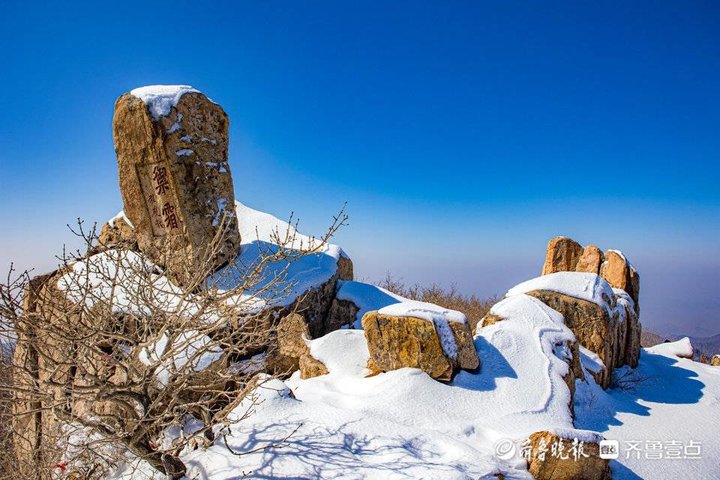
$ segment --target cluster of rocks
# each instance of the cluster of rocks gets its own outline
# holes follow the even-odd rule
[[[207,277],[198,278],[198,272],[216,271],[240,254],[241,236],[235,211],[235,200],[228,158],[228,117],[220,106],[190,87],[155,87],[126,93],[116,101],[113,127],[124,213],[101,227],[98,248],[136,250],[159,266],[174,283],[190,291],[197,288]],[[542,275],[551,275],[560,272],[593,273],[613,288],[604,305],[553,290],[541,289],[526,292],[562,314],[578,343],[597,354],[605,366],[595,374],[597,383],[607,388],[614,367],[637,365],[640,346],[639,299],[639,274],[619,251],[603,251],[593,245],[584,247],[569,238],[559,237],[549,241]],[[373,374],[407,367],[418,368],[437,380],[448,381],[461,369],[476,371],[481,366],[469,324],[460,312],[445,311],[428,316],[420,314],[440,307],[424,304],[418,308],[374,309],[364,314],[361,321],[370,356],[367,367]],[[324,363],[313,357],[306,341],[354,323],[361,306],[337,297],[338,281],[353,279],[353,264],[345,254],[338,256],[336,273],[321,285],[300,294],[292,304],[272,310],[273,332],[268,342],[247,355],[264,354],[263,370],[281,376],[300,369],[302,379],[329,373]],[[607,462],[592,454],[588,460],[566,465],[553,465],[530,458],[529,467],[535,478],[608,478]],[[26,297],[26,313],[46,314],[47,306],[37,304],[38,292],[50,288],[63,271],[33,279]],[[583,377],[577,343],[564,345],[571,354],[567,360],[570,367],[566,382],[572,394],[576,379]],[[24,430],[32,433],[49,420],[34,416],[25,419]],[[40,362],[30,350],[17,349],[16,362]],[[558,440],[550,432],[538,432],[531,440]],[[200,376],[190,390],[197,389],[196,400],[208,378]],[[491,314],[484,318],[479,328],[501,321]],[[27,381],[52,383],[52,379],[34,378]],[[227,359],[222,359],[212,368],[224,368]],[[20,442],[26,455],[33,446]],[[101,405],[76,407],[99,410]],[[36,364],[35,371],[52,370]]]
[[[596,381],[605,389],[610,385],[613,368],[628,365],[633,368],[637,366],[640,350],[641,325],[639,319],[640,308],[639,300],[640,282],[638,273],[621,252],[614,250],[603,252],[593,244],[583,247],[572,239],[565,237],[557,237],[549,240],[542,275],[549,275],[559,272],[579,272],[596,274],[613,288],[613,292],[605,301],[610,309],[590,301],[555,291],[543,290],[528,292],[562,314],[565,319],[565,324],[572,330],[580,344],[598,355],[605,367],[596,374]]]

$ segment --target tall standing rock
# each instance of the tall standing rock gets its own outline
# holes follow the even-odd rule
[[[604,259],[603,253],[596,245],[589,245],[584,248],[583,252],[578,261],[575,270],[579,272],[584,272],[598,274],[600,273],[600,269]]]
[[[602,266],[600,274],[613,288],[618,288],[624,290],[629,293],[631,293],[630,271],[626,259],[618,251],[608,250],[605,254],[605,260]]]
[[[545,262],[543,266],[542,275],[565,271],[574,271],[579,259],[583,253],[583,247],[572,239],[565,237],[555,237],[548,242]]]
[[[228,160],[228,117],[221,107],[193,88],[186,86],[150,86],[136,89],[119,97],[116,103],[113,124],[114,143],[118,160],[119,178],[125,213],[134,226],[139,249],[156,263],[164,267],[170,278],[191,288],[203,279],[194,277],[200,272],[208,272],[236,257],[241,242],[234,210],[234,192]]]

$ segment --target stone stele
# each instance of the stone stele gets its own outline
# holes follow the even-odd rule
[[[193,88],[186,86],[154,86],[139,88],[120,96],[116,102],[113,123],[114,143],[118,161],[119,180],[125,213],[134,226],[139,249],[156,263],[163,267],[170,278],[187,287],[194,287],[204,280],[204,276],[237,256],[240,245],[240,237],[234,207],[235,202],[232,179],[228,162],[228,116],[221,107]]]

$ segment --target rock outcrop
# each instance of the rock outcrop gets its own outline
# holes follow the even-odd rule
[[[125,213],[134,227],[139,249],[157,264],[164,267],[168,276],[178,283],[192,288],[204,279],[196,279],[196,272],[211,271],[236,257],[240,244],[240,237],[233,209],[235,200],[228,159],[228,118],[223,109],[196,90],[185,86],[155,86],[136,89],[123,95],[116,101],[113,122],[114,143],[118,161],[119,178]]]
[[[720,355],[716,354],[711,358],[710,363],[711,366],[720,366]]]
[[[126,249],[137,250],[137,238],[133,227],[123,213],[110,220],[110,221],[102,225],[100,233],[98,237],[98,245],[104,248],[122,248]]]
[[[600,270],[604,260],[604,254],[596,245],[589,245],[584,248],[582,252],[574,271],[592,273],[600,275]]]
[[[622,355],[618,350],[624,346],[619,338],[619,322],[617,317],[612,317],[601,306],[589,301],[552,291],[544,290],[539,290],[526,293],[536,298],[563,315],[566,325],[575,335],[581,345],[597,354],[606,366],[596,377],[596,381],[605,389],[609,386],[613,367],[621,365],[616,365]]]
[[[528,469],[535,480],[610,480],[612,477],[608,459],[599,458],[600,450],[599,441],[584,441],[573,438],[569,435],[561,435],[546,431],[541,431],[532,434],[529,438],[529,455],[527,459]]]
[[[542,271],[542,275],[550,274],[561,271],[574,271],[583,252],[583,247],[572,239],[565,237],[555,237],[549,241],[547,248],[546,257]]]
[[[584,248],[574,240],[566,237],[555,237],[548,242],[542,275],[566,271],[570,272],[574,271],[599,274],[614,288],[623,290],[629,294],[634,303],[635,313],[639,316],[639,301],[640,281],[639,274],[622,253],[616,250],[608,250],[604,253],[596,245],[589,245]]]
[[[411,316],[395,316],[373,311],[363,315],[362,324],[366,336],[371,363],[369,369],[380,371],[388,371],[406,367],[419,368],[435,379],[442,380],[450,380],[455,372],[460,368],[470,370],[478,368],[479,361],[467,322],[442,321],[438,322]]]
[[[536,298],[562,315],[566,326],[572,331],[580,345],[597,354],[602,364],[599,369],[593,370],[596,381],[604,388],[609,387],[613,369],[625,365],[636,367],[639,359],[640,347],[641,327],[629,294],[622,290],[612,288],[604,279],[593,273],[575,272],[559,272],[543,276],[522,283],[509,290],[506,296],[525,294]],[[483,326],[491,323],[495,319],[486,317],[483,321]]]

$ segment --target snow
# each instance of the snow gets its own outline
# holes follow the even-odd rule
[[[698,478],[696,479],[720,479],[717,461],[720,456],[718,433],[720,429],[720,368],[677,357],[676,353],[687,353],[687,342],[679,341],[641,350],[639,365],[635,370],[625,367],[615,370],[616,386],[606,391],[597,386],[590,375],[587,383],[578,381],[575,399],[576,423],[577,427],[601,432],[605,438],[620,441],[620,458],[611,462],[614,480]],[[699,457],[682,459],[667,458],[675,452],[684,455],[684,450],[700,444]],[[641,448],[640,459],[630,449]],[[652,458],[659,453],[663,458]]]
[[[688,337],[685,337],[677,341],[662,343],[646,349],[650,353],[658,354],[673,357],[692,358],[693,354],[693,347]]]
[[[115,222],[120,219],[124,220],[131,228],[134,228],[133,224],[125,214],[124,210],[119,211],[115,216],[108,220],[108,225],[109,223],[110,227],[114,227],[115,226]]]
[[[323,363],[332,375],[363,377],[371,372],[366,368],[369,357],[369,353],[363,330],[337,330],[317,339],[308,341],[308,345],[312,356]]]
[[[419,370],[407,368],[367,377],[367,348],[362,330],[339,330],[309,342],[311,353],[328,367],[329,374],[305,380],[296,373],[287,381],[274,380],[261,387],[262,402],[248,421],[232,426],[227,442],[232,449],[245,450],[270,444],[298,428],[282,449],[263,450],[238,457],[228,453],[223,440],[204,451],[198,450],[184,456],[191,478],[213,464],[213,480],[233,478],[239,470],[252,471],[252,477],[291,478],[421,478],[453,479],[482,478],[501,472],[512,478],[529,478],[523,459],[499,460],[495,455],[494,445],[500,440],[508,438],[518,442],[537,430],[554,428],[568,433],[574,430],[569,410],[570,394],[562,378],[568,371],[567,363],[555,356],[555,345],[574,339],[559,314],[532,297],[522,295],[500,302],[495,309],[508,319],[480,330],[474,342],[483,363],[481,372],[460,372],[450,384],[438,382]],[[577,435],[591,437],[594,433],[578,431]],[[238,415],[247,407],[242,405],[237,408]]]
[[[200,93],[199,91],[190,86],[184,85],[154,85],[137,88],[130,91],[130,94],[142,100],[147,106],[150,113],[156,122],[161,117],[168,116],[172,108],[176,107],[182,96],[187,93]]]
[[[341,248],[336,245],[328,243],[321,245],[318,239],[299,233],[294,226],[269,214],[257,211],[237,201],[235,206],[241,238],[240,254],[232,265],[217,272],[212,279],[214,286],[223,289],[229,289],[234,287],[239,279],[245,278],[250,272],[258,271],[260,279],[245,290],[246,295],[251,295],[265,306],[287,306],[309,290],[320,287],[334,276],[337,270],[337,262],[343,253]],[[268,253],[285,252],[290,258],[262,264],[259,261]],[[278,285],[286,287],[286,291],[278,292]],[[318,249],[312,253],[304,253],[310,249]]]
[[[343,253],[341,248],[332,244],[321,245],[317,239],[301,234],[287,222],[236,202],[235,208],[241,236],[241,250],[233,265],[217,272],[211,279],[212,285],[222,290],[232,288],[256,271],[258,280],[241,293],[228,299],[229,304],[249,312],[271,307],[290,305],[301,295],[324,284],[334,276],[337,270],[337,261]],[[191,316],[199,311],[199,299],[192,295],[184,295],[181,289],[162,274],[162,270],[147,258],[137,252],[109,249],[72,264],[70,271],[59,279],[58,286],[71,300],[92,306],[96,303],[112,303],[114,311],[139,314],[152,312],[151,306],[185,316]],[[286,258],[260,266],[260,259],[269,253],[281,251],[287,252]],[[138,291],[154,292],[146,305],[137,305]],[[218,208],[227,209],[227,199],[220,199]],[[109,221],[126,217],[122,211]],[[304,254],[308,248],[317,248],[316,253]]]
[[[311,353],[328,367],[329,374],[302,381],[298,372],[286,381],[271,379],[258,388],[254,414],[242,422],[214,429],[219,436],[211,448],[183,452],[182,459],[188,467],[188,478],[233,479],[242,471],[252,478],[371,478],[394,479],[421,478],[445,479],[492,478],[502,472],[506,478],[531,479],[519,451],[522,441],[536,431],[547,430],[565,438],[594,443],[604,438],[620,441],[620,458],[611,462],[614,479],[718,478],[716,464],[720,451],[716,432],[720,430],[720,369],[675,356],[687,353],[688,344],[685,340],[642,350],[638,369],[618,368],[613,388],[602,391],[589,372],[603,367],[596,354],[581,347],[581,360],[586,380],[576,380],[575,417],[569,412],[570,393],[563,378],[569,372],[567,343],[576,339],[559,314],[532,296],[515,292],[492,307],[491,312],[503,319],[491,325],[478,328],[474,342],[483,366],[479,372],[460,371],[450,383],[437,382],[418,369],[407,368],[371,376],[366,366],[369,355],[362,330],[339,330],[308,342]],[[702,445],[700,460],[661,460],[626,458],[627,441],[658,442],[662,445]],[[405,300],[379,288],[357,282],[342,282],[339,292],[346,299],[356,301],[364,308],[399,304]],[[600,298],[585,282],[572,282],[580,291],[572,292],[565,281],[560,284],[575,296]],[[510,442],[512,455],[499,457],[496,446]],[[244,414],[251,405],[246,399],[232,412],[236,418]],[[272,446],[290,434],[280,449]]]
[[[339,300],[350,301],[360,309],[356,315],[356,321],[354,327],[360,329],[362,328],[360,321],[367,311],[379,310],[385,307],[396,303],[405,301],[406,299],[389,291],[379,287],[361,282],[351,281],[339,281],[336,296]]]
[[[642,350],[638,369],[616,368],[611,389],[601,390],[590,373],[604,368],[596,353],[579,348],[586,380],[576,380],[574,418],[568,405],[572,398],[563,378],[569,373],[567,344],[576,340],[560,314],[526,293],[535,290],[551,290],[595,303],[610,311],[633,309],[632,299],[592,273],[560,272],[527,281],[513,288],[490,311],[503,320],[477,329],[474,341],[482,366],[478,372],[460,371],[450,383],[437,382],[418,369],[407,368],[374,375],[367,369],[369,353],[360,325],[307,341],[311,354],[327,366],[329,374],[305,380],[297,372],[287,380],[270,379],[255,390],[261,401],[252,407],[256,412],[240,423],[214,427],[218,436],[213,446],[182,452],[189,478],[232,479],[244,471],[257,478],[429,478],[438,479],[492,478],[497,472],[518,480],[531,478],[517,449],[508,457],[496,455],[496,446],[508,441],[516,448],[531,434],[545,429],[564,437],[592,443],[603,438],[620,441],[620,458],[611,462],[614,479],[719,478],[716,463],[720,450],[716,435],[720,428],[720,369],[686,359],[693,350],[688,338]],[[114,309],[142,310],[142,306],[128,304],[128,289],[146,286],[141,282],[160,282],[169,310],[193,312],[193,296],[180,299],[176,289],[151,262],[137,254],[109,250],[74,265],[58,284],[72,298],[85,281],[91,284],[92,298],[78,297],[77,301],[112,301]],[[263,252],[285,249],[296,253],[317,245],[317,240],[299,233],[286,222],[237,202],[235,206],[242,237],[242,248],[235,271],[214,279],[218,283],[252,269]],[[358,320],[370,309],[389,315],[420,317],[433,322],[440,333],[453,321],[465,321],[463,314],[403,298],[381,288],[359,282],[338,282],[337,297],[359,306]],[[255,309],[285,303],[308,289],[322,285],[336,273],[337,260],[345,253],[336,245],[327,245],[295,262],[280,261],[268,267],[268,279],[281,277],[292,285],[291,294],[279,303],[260,286],[252,291]],[[207,338],[189,331],[183,338],[188,345],[177,358],[158,360],[169,338],[147,346],[140,361],[159,364],[160,374],[187,365],[199,370],[220,358],[211,350],[207,358],[192,358]],[[628,442],[669,447],[701,445],[700,459],[675,460],[628,456]],[[237,370],[256,371],[264,367],[266,357],[259,355],[233,365]],[[111,478],[160,478],[141,461],[134,461],[148,475],[128,474],[127,466]],[[113,285],[103,284],[93,270],[99,268],[117,278]],[[231,414],[240,418],[251,406],[246,398]],[[179,426],[163,433],[168,442],[182,433]],[[279,449],[272,446],[293,433]]]
[[[449,321],[459,323],[468,323],[465,315],[458,311],[443,308],[430,303],[408,300],[403,300],[402,302],[389,305],[380,309],[379,313],[381,314],[402,317],[411,317],[420,318],[432,322]]]
[[[187,364],[196,372],[201,372],[223,356],[222,350],[218,347],[213,347],[211,338],[195,330],[187,330],[176,336],[172,346],[168,349],[169,338],[167,334],[163,334],[160,338],[151,345],[140,351],[139,360],[145,365],[157,367],[156,376],[161,385],[167,385],[170,377],[174,372],[183,370]],[[172,355],[172,359],[166,357]]]
[[[506,293],[506,297],[527,293],[538,290],[552,291],[594,303],[606,309],[611,316],[621,309],[617,306],[613,289],[604,279],[594,273],[576,272],[558,272],[541,276],[524,282],[512,288]]]

